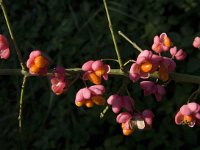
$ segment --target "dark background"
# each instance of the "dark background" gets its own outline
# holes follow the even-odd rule
[[[200,150],[199,139],[200,130],[199,127],[190,128],[186,126],[177,126],[174,122],[174,117],[178,109],[187,102],[188,98],[197,87],[197,85],[171,82],[167,88],[167,93],[162,102],[157,103],[153,96],[144,97],[143,92],[139,89],[138,84],[129,84],[128,88],[132,96],[135,100],[136,108],[141,111],[146,108],[151,108],[156,115],[154,119],[154,124],[152,130],[136,131],[132,136],[126,137],[122,135],[120,125],[116,123],[115,116],[110,109],[102,120],[98,117],[100,113],[105,107],[95,107],[91,109],[77,108],[74,104],[75,95],[79,88],[85,87],[83,83],[80,79],[71,87],[67,93],[60,96],[56,96],[51,92],[49,78],[41,77],[43,78],[33,77],[28,79],[25,90],[23,112],[23,125],[22,132],[19,132],[17,116],[18,114],[20,87],[22,81],[22,77],[16,76],[0,76],[0,150],[30,149],[37,150],[93,150],[91,149],[100,150],[126,150],[139,149],[144,150],[148,149],[152,150],[157,149],[191,149]],[[58,64],[66,68],[81,67],[84,62],[91,59],[112,58],[116,57],[102,1],[100,0],[85,0],[81,1],[77,0],[11,0],[5,1],[8,13],[19,47],[23,55],[24,61],[26,61],[30,52],[35,49],[40,49],[52,59],[51,69]],[[119,29],[137,43],[143,49],[150,49],[155,35],[166,32],[173,42],[178,48],[182,48],[187,52],[188,56],[184,62],[177,62],[177,72],[198,75],[200,74],[200,52],[191,46],[195,36],[200,35],[200,1],[194,0],[108,0],[108,4],[115,34]],[[0,68],[20,68],[19,63],[6,27],[2,11],[0,12],[0,32],[8,37],[11,47],[11,57],[7,60],[0,60]],[[124,62],[130,59],[135,59],[138,52],[128,43],[116,34],[117,39],[120,51]],[[121,86],[122,77],[109,77],[108,81],[103,83],[107,89],[105,96],[106,98],[117,91]],[[113,69],[118,67],[114,62],[108,62]],[[196,102],[200,102],[197,96]]]

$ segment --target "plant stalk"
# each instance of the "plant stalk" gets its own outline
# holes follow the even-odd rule
[[[27,76],[25,75],[24,75],[22,84],[21,89],[20,97],[19,106],[19,117],[18,115],[19,126],[20,130],[22,127],[22,116],[23,102],[23,98],[25,86],[27,80]]]
[[[189,83],[196,84],[200,84],[200,76],[194,75],[185,74],[181,73],[176,73],[174,72],[169,74],[170,79],[176,81],[174,82]],[[39,76],[32,75],[28,72],[27,71],[23,71],[20,69],[0,69],[0,75],[17,75],[22,76],[26,75],[27,77],[30,76],[38,77]],[[80,68],[69,68],[64,70],[66,70],[66,75],[69,76],[75,76],[79,73],[82,73],[82,69]],[[122,76],[129,77],[128,73],[125,73],[123,72],[119,69],[110,69],[109,75],[116,76]],[[152,79],[153,78],[157,78],[157,75],[151,74]],[[53,73],[49,72],[46,76],[49,76]]]
[[[136,49],[140,52],[144,51],[136,44],[136,43],[132,41],[124,34],[120,31],[118,31],[119,36],[120,35],[126,40]]]
[[[8,26],[9,33],[14,45],[16,53],[17,53],[18,59],[20,63],[20,65],[23,71],[25,71],[25,66],[23,60],[23,58],[21,52],[18,47],[16,40],[12,31],[9,19],[7,14],[6,9],[2,1],[2,0],[0,2],[1,8],[3,12],[4,17],[6,22],[7,28]]]
[[[115,49],[117,55],[118,61],[121,71],[123,71],[124,70],[123,65],[119,51],[115,37],[114,32],[112,27],[112,23],[110,17],[107,4],[106,1],[107,0],[103,0],[104,5],[105,9],[108,22],[109,26],[109,27],[111,34]]]

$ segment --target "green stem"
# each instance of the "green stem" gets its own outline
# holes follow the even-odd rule
[[[109,107],[108,104],[100,114],[100,118],[103,118],[107,111],[108,111]]]
[[[196,84],[200,84],[200,77],[199,76],[186,74],[180,73],[170,73],[170,75],[169,75],[171,80],[174,80],[175,82],[190,83]]]
[[[123,78],[121,86],[118,91],[117,93],[120,95],[124,93],[125,90],[126,92],[127,86],[130,82],[131,81],[127,78]]]
[[[128,96],[131,97],[132,97],[127,87],[126,86],[126,91]]]
[[[20,70],[22,69],[0,69],[0,75],[25,75],[30,76],[30,74],[26,71]]]
[[[118,63],[118,60],[116,59],[100,59],[103,61],[114,61]]]
[[[125,62],[123,66],[125,66],[130,63],[135,63],[137,61],[133,60],[127,60],[129,61]]]
[[[108,8],[106,1],[107,0],[103,0],[104,5],[107,17],[108,21],[109,27],[111,34],[115,49],[117,55],[118,61],[121,71],[123,71],[124,67],[123,69],[123,64],[121,58],[118,48],[114,33],[112,26],[112,24],[109,13]]]
[[[19,107],[19,117],[18,115],[19,126],[20,130],[22,127],[22,116],[23,102],[23,98],[24,92],[25,84],[27,80],[27,76],[25,75],[23,78],[23,82],[22,83],[20,96]]]
[[[125,35],[120,31],[118,31],[119,36],[120,35],[126,40],[136,49],[140,52],[144,51],[136,44],[136,43],[132,41]]]
[[[192,93],[188,99],[187,103],[191,102],[189,101],[193,99],[194,99],[194,101],[200,92],[200,85],[197,90]]]
[[[19,59],[22,70],[25,71],[25,64],[24,66],[22,55],[17,45],[17,43],[11,28],[10,22],[7,14],[6,9],[2,1],[2,0],[0,2],[1,8],[3,12],[4,17],[9,31],[9,33],[14,45],[16,53],[17,53],[18,59]]]
[[[200,76],[186,74],[180,73],[170,73],[170,79],[176,81],[174,82],[189,83],[196,84],[200,84]],[[0,69],[0,75],[26,75],[27,77],[30,76],[34,76],[25,71],[20,70],[22,69]],[[82,73],[82,69],[80,68],[69,68],[64,70],[68,71],[67,72],[66,75],[69,76],[75,76],[80,73]],[[123,72],[119,69],[110,69],[109,75],[118,76],[123,76],[128,77],[128,73]],[[157,79],[158,77],[157,73],[153,73],[155,74],[151,74],[151,77]],[[49,76],[53,73],[49,72],[46,76]],[[38,77],[37,75],[36,77]]]
[[[70,87],[81,77],[79,76],[81,75],[77,74],[74,79],[70,82],[69,87]]]

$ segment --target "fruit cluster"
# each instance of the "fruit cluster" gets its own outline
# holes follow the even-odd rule
[[[111,70],[111,67],[102,60],[89,60],[82,65],[82,76],[81,78],[86,85],[77,92],[75,100],[75,105],[79,107],[85,107],[90,108],[96,105],[104,105],[106,104],[111,107],[113,112],[118,115],[116,117],[116,122],[120,124],[124,135],[131,135],[136,130],[148,129],[152,127],[154,115],[151,109],[146,109],[141,112],[136,111],[134,101],[130,96],[123,96],[124,89],[123,88],[114,94],[109,96],[106,102],[106,98],[102,95],[107,91],[102,84],[102,78],[106,81]],[[132,63],[129,70],[120,70],[126,74],[133,83],[139,81],[141,89],[144,90],[144,96],[153,94],[158,102],[162,100],[163,96],[166,92],[164,86],[169,79],[169,74],[175,70],[176,66],[175,60],[184,60],[186,57],[186,53],[181,49],[178,50],[176,46],[172,47],[173,43],[166,33],[163,33],[159,36],[155,36],[153,41],[152,50],[143,50],[138,56],[136,60],[128,60]],[[200,126],[200,105],[194,102],[188,103],[182,106],[175,116],[175,123],[179,125],[181,124],[185,124],[192,128],[195,124]],[[49,59],[43,55],[40,50],[33,50],[30,54],[26,64],[30,74],[33,76],[47,76],[49,65]],[[57,95],[67,92],[70,86],[66,73],[65,68],[60,67],[56,67],[50,74],[51,90]],[[10,49],[6,37],[0,34],[0,55],[1,59],[7,59],[10,55]],[[196,37],[193,42],[193,46],[196,48],[200,48],[200,37]],[[87,87],[86,81],[88,80],[94,84],[93,86]],[[168,51],[170,55],[170,57],[165,56]],[[154,78],[151,78],[153,74]]]

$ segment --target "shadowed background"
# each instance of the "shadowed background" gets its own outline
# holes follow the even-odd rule
[[[126,137],[122,135],[120,125],[115,122],[116,115],[109,109],[103,119],[99,118],[100,113],[104,108],[103,106],[90,109],[78,108],[74,105],[75,93],[84,86],[83,82],[79,80],[71,87],[67,93],[60,96],[55,96],[50,89],[50,83],[48,78],[32,77],[28,79],[25,90],[23,112],[23,126],[21,134],[19,131],[17,118],[18,114],[20,88],[23,77],[13,76],[0,76],[0,149],[6,149],[13,150],[17,149],[52,150],[58,149],[59,150],[105,150],[109,149],[121,150],[138,149],[142,150],[151,149],[190,149],[199,150],[200,148],[198,141],[200,131],[199,127],[190,128],[186,126],[177,126],[174,122],[174,117],[176,112],[180,106],[187,102],[188,98],[198,85],[171,82],[167,88],[167,93],[163,100],[158,103],[153,96],[144,97],[137,83],[135,84],[129,84],[129,90],[135,101],[136,108],[141,111],[146,108],[151,108],[156,115],[154,119],[154,124],[152,129],[147,131],[136,131],[132,136]],[[60,65],[66,68],[81,67],[84,62],[91,59],[112,58],[116,57],[102,1],[100,0],[86,0],[82,1],[74,0],[22,0],[18,1],[10,0],[5,2],[13,30],[25,62],[30,52],[36,49],[41,50],[52,59],[51,68]],[[138,44],[143,49],[150,49],[155,35],[166,32],[173,42],[178,48],[182,48],[187,52],[188,56],[184,62],[177,62],[177,72],[200,75],[200,52],[192,47],[192,43],[195,36],[200,35],[200,13],[199,8],[200,4],[198,0],[170,0],[166,1],[156,0],[108,0],[108,5],[114,29],[122,58],[124,62],[130,59],[135,59],[138,53],[134,48],[117,34],[118,29],[123,31],[127,36]],[[0,68],[20,68],[3,16],[2,10],[0,16],[0,33],[7,36],[11,46],[11,56],[9,60],[0,60]],[[114,93],[121,87],[122,82],[122,77],[109,77],[108,81],[103,83],[107,89],[105,98]],[[113,69],[118,67],[116,63],[107,61]],[[200,101],[197,96],[198,103]]]

